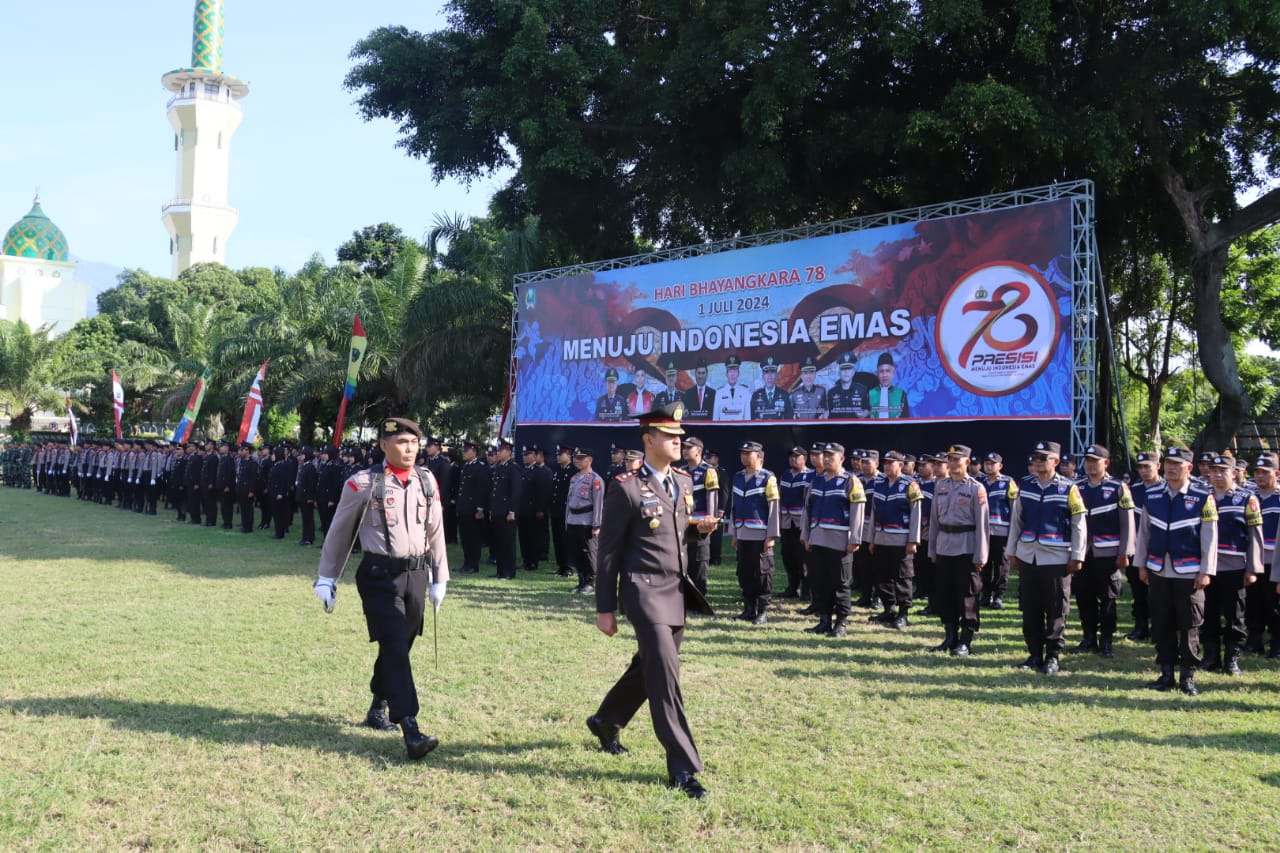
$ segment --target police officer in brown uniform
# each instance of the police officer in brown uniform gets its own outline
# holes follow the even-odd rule
[[[695,776],[703,767],[685,716],[679,677],[679,650],[683,636],[686,609],[715,615],[687,574],[686,539],[692,502],[690,477],[672,465],[680,459],[684,404],[678,401],[640,416],[645,457],[641,470],[620,475],[605,498],[595,588],[598,630],[610,637],[618,631],[614,610],[622,610],[634,627],[639,648],[625,672],[586,723],[606,753],[625,754],[617,736],[647,699],[654,729],[665,750],[669,785],[696,799],[708,794]],[[707,518],[696,525],[702,533],[715,522]]]
[[[420,708],[409,656],[415,639],[422,632],[427,599],[438,609],[444,597],[449,574],[444,531],[442,497],[431,471],[414,465],[422,432],[414,421],[391,417],[380,424],[380,447],[386,457],[383,464],[357,473],[346,481],[322,550],[314,589],[328,613],[332,611],[336,598],[336,582],[345,564],[353,537],[357,537],[364,553],[355,575],[371,642],[378,642],[379,650],[369,687],[374,696],[365,723],[376,729],[390,730],[399,724],[410,759],[420,759],[439,744],[436,738],[421,733],[415,720]]]
[[[980,627],[979,595],[982,589],[982,570],[987,561],[990,537],[986,487],[966,473],[972,450],[967,445],[951,445],[946,454],[947,476],[935,483],[928,530],[929,554],[936,567],[931,604],[943,623],[946,638],[931,651],[948,651],[956,657],[968,657],[973,637]]]

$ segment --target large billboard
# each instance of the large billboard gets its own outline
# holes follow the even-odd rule
[[[685,403],[685,419],[712,423],[790,423],[1004,419],[1072,419],[1072,203],[1066,199],[879,227],[529,282],[517,291],[517,422],[522,425],[613,424],[677,398]]]

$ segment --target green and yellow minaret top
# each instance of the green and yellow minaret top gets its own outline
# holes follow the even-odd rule
[[[242,81],[223,72],[224,21],[224,0],[196,0],[193,23],[191,66],[170,71],[163,78],[164,87],[175,92],[181,91],[187,82],[197,79],[225,84],[230,90],[231,97],[237,100],[248,94],[248,86]]]

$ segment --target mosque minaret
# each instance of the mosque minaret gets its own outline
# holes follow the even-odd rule
[[[163,206],[163,222],[169,235],[173,277],[200,262],[225,262],[226,244],[238,221],[238,211],[228,203],[229,163],[232,136],[243,118],[240,100],[248,95],[248,84],[223,72],[224,3],[220,0],[197,0],[195,7],[191,67],[168,72],[161,81],[172,96],[168,104],[168,118],[175,132],[174,143],[177,159],[175,196]]]

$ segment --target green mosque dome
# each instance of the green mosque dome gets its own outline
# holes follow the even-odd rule
[[[43,213],[37,196],[29,213],[17,222],[6,232],[1,252],[3,255],[59,261],[67,261],[69,257],[69,249],[64,233]]]

